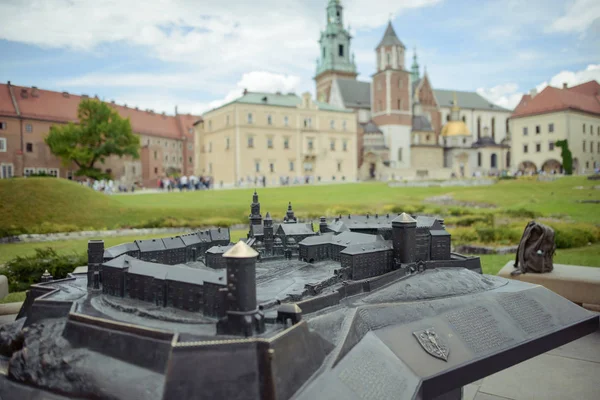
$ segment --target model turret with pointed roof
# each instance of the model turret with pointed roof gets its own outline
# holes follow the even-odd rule
[[[297,223],[297,219],[294,214],[294,212],[292,208],[291,202],[289,202],[288,207],[286,214],[286,215],[284,218],[284,223]]]
[[[263,234],[265,249],[268,254],[272,254],[273,250],[274,240],[274,234],[273,221],[269,212],[267,212],[264,221],[264,225]]]
[[[262,221],[262,217],[260,213],[260,205],[257,193],[255,189],[253,196],[253,201],[251,205],[251,212],[249,217],[251,225],[261,225]]]

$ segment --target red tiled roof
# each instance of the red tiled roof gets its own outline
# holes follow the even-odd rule
[[[8,115],[12,116],[17,114],[14,108],[8,87],[9,86],[5,84],[0,86],[0,114],[4,115]]]
[[[600,115],[600,86],[597,81],[592,81],[567,89],[560,89],[552,87],[547,87],[540,93],[532,98],[530,95],[524,95],[512,114],[511,118],[561,111],[570,109]]]
[[[595,81],[590,81],[573,87],[568,89],[569,91],[595,97],[600,96],[600,83],[594,80]]]
[[[14,94],[22,116],[26,118],[60,122],[77,122],[77,112],[78,106],[83,96],[12,85],[12,90]],[[192,124],[187,121],[194,121],[200,117],[183,115],[169,116],[109,103],[123,118],[129,118],[132,126],[132,130],[136,133],[169,138],[180,138],[188,134],[187,126]],[[0,113],[6,113],[12,115],[16,115],[8,89],[8,85],[0,83]],[[182,127],[180,128],[177,118],[181,117]]]

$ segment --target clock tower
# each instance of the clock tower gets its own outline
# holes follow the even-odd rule
[[[351,56],[350,46],[351,38],[348,30],[343,27],[343,7],[339,0],[329,0],[327,8],[327,23],[325,31],[321,31],[321,36],[319,41],[320,47],[320,55],[317,60],[316,73],[315,77],[317,98],[318,101],[328,102],[333,80],[338,77],[343,78],[356,79],[357,75],[356,66],[353,53]]]

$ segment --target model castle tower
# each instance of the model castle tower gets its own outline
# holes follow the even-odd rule
[[[264,221],[264,230],[263,228],[264,236],[264,241],[265,249],[268,254],[272,254],[273,250],[274,240],[273,221],[269,212],[267,212]]]
[[[297,219],[294,214],[294,212],[292,208],[291,202],[289,202],[287,211],[283,221],[285,223],[297,223]]]
[[[257,308],[256,287],[256,261],[259,253],[242,241],[240,241],[223,255],[226,260],[227,281],[226,296],[226,316],[217,323],[217,334],[251,336],[255,333],[262,333],[265,329],[265,323],[263,313]]]
[[[404,212],[392,221],[393,253],[396,264],[409,264],[415,262],[416,230],[417,221],[409,215]]]
[[[253,196],[253,200],[251,206],[251,212],[249,218],[251,226],[252,225],[261,225],[262,221],[262,217],[260,213],[260,205],[258,195],[255,189]]]
[[[104,249],[104,240],[89,240],[87,254],[88,252],[88,261],[87,282],[87,286],[96,289],[100,289],[101,277],[101,264],[103,263]]]

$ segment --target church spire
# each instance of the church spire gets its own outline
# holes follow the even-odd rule
[[[450,120],[452,121],[456,121],[460,120],[460,108],[459,106],[457,97],[456,92],[453,92],[453,105],[451,109],[451,115]]]
[[[295,217],[294,212],[292,208],[291,202],[289,202],[288,207],[286,214],[286,215],[284,218],[284,222],[287,223],[293,223],[297,222],[297,218]]]
[[[256,189],[253,194],[253,200],[251,206],[251,212],[249,217],[251,225],[261,225],[262,221],[262,217],[260,213],[260,205],[258,195],[256,191]]]
[[[395,46],[399,46],[404,49],[405,47],[401,41],[399,40],[397,36],[390,20],[387,27],[383,37],[379,44],[378,43],[377,49],[382,47]]]
[[[419,80],[420,74],[419,69],[419,65],[417,59],[417,51],[415,46],[414,50],[413,61],[411,68],[411,78],[412,82],[416,82]]]

